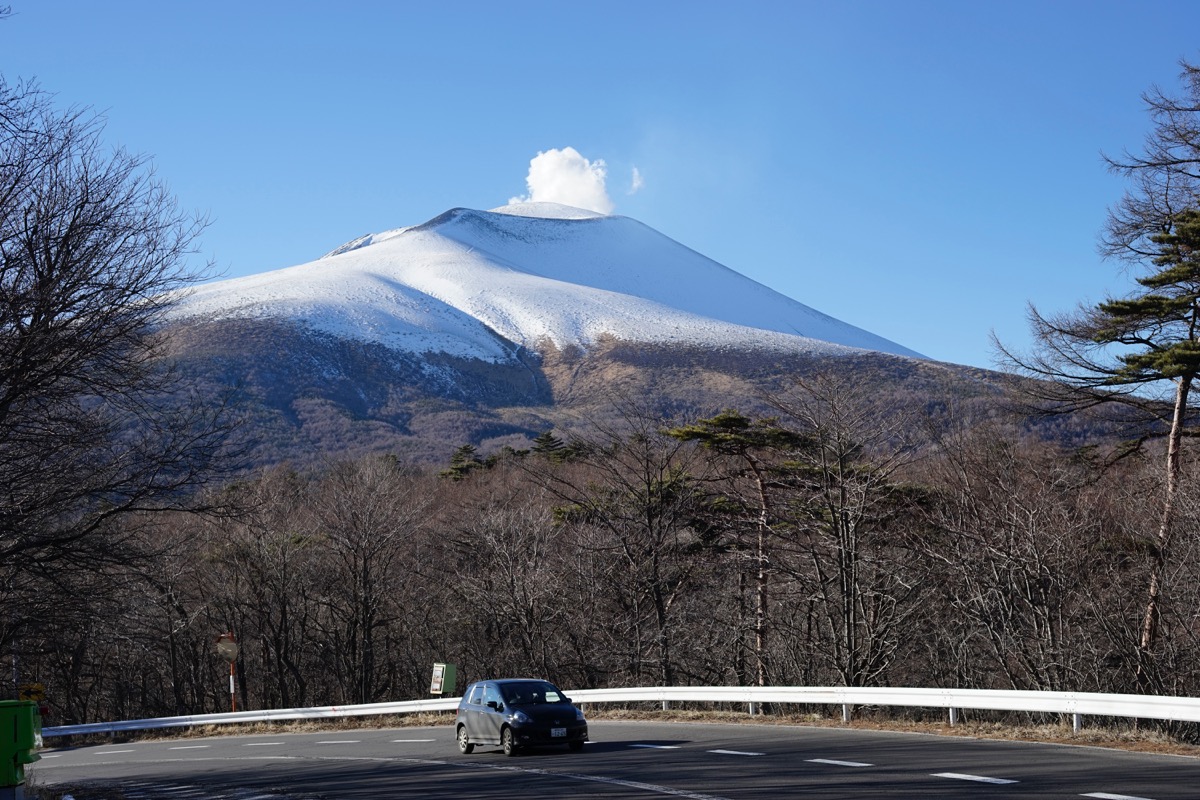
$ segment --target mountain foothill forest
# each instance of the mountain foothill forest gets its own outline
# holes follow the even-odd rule
[[[12,661],[13,694],[44,686],[47,725],[200,713],[229,708],[229,664],[215,647],[219,636],[235,638],[238,709],[339,705],[426,697],[433,663],[456,663],[459,683],[490,676],[540,675],[569,688],[678,684],[903,686],[1189,694],[1200,692],[1200,482],[1192,452],[1200,276],[1200,70],[1183,62],[1183,98],[1150,91],[1148,151],[1109,163],[1131,185],[1102,234],[1110,255],[1142,267],[1132,293],[1058,318],[1030,312],[1036,347],[1027,355],[1000,348],[1005,373],[877,354],[784,360],[742,352],[689,351],[604,340],[591,352],[544,351],[498,373],[470,360],[431,360],[261,322],[165,324],[176,292],[204,278],[189,266],[207,220],[184,213],[142,157],[106,146],[101,120],[85,109],[60,110],[38,85],[0,80],[0,653]]]

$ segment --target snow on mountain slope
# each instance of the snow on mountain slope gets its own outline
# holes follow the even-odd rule
[[[747,278],[629,218],[609,216],[553,204],[525,203],[489,211],[453,209],[424,224],[361,237],[308,264],[195,287],[173,312],[178,318],[264,318],[292,320],[335,335],[361,339],[412,352],[439,352],[494,361],[511,360],[514,345],[536,350],[540,343],[588,348],[603,336],[657,344],[683,344],[714,348],[753,348],[795,353],[839,353],[855,347],[920,358],[916,352],[827,316]]]

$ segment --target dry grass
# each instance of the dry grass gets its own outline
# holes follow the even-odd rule
[[[1159,730],[1133,727],[1083,728],[1076,734],[1069,724],[1023,724],[965,719],[952,726],[945,720],[913,720],[871,715],[855,718],[844,724],[839,716],[833,717],[816,714],[776,714],[751,716],[743,712],[687,710],[607,710],[588,713],[589,719],[668,721],[704,723],[779,725],[792,725],[903,732],[971,738],[1022,741],[1104,747],[1134,752],[1181,755],[1200,758],[1200,746],[1179,740]]]

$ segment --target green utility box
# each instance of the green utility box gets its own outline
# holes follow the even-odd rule
[[[42,746],[41,723],[37,703],[33,701],[7,700],[0,702],[0,796],[4,796],[4,790],[21,786],[25,783],[24,766],[40,760],[37,750]]]

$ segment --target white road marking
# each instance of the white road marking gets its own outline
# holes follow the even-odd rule
[[[191,746],[176,746],[168,748],[171,750],[181,750],[200,749],[204,749],[210,747],[209,745],[193,745]]]
[[[437,740],[431,738],[429,739],[402,739],[392,740],[393,743],[424,743],[433,742]]]
[[[316,744],[322,745],[341,744],[345,744],[360,743],[360,740],[328,740],[324,741],[317,741]]]
[[[292,795],[266,794],[249,789],[241,788],[233,789],[231,794],[224,792],[214,795],[210,789],[197,786],[184,786],[136,783],[125,785],[123,797],[131,798],[162,798],[164,793],[174,798],[196,797],[211,798],[215,800],[281,800],[286,800]]]
[[[548,770],[495,765],[475,761],[452,763],[456,767],[492,770],[515,773],[531,774],[559,779],[565,779],[598,783],[635,789],[640,791],[685,798],[687,800],[731,800],[729,798],[658,785],[638,782],[609,777],[576,773],[557,772]],[[413,763],[440,764],[449,766],[450,762],[432,761],[417,759],[388,759],[394,761]],[[649,746],[661,749],[680,749],[674,746]]]
[[[93,754],[98,755],[106,755],[113,754],[128,753],[135,752],[135,749],[122,749],[120,750],[97,751]]]
[[[932,776],[938,777],[999,785],[1018,783],[1014,780],[955,773],[937,773]]]
[[[658,745],[648,744],[632,744],[628,746],[632,748],[651,749],[679,749],[679,746]]]
[[[53,754],[42,753],[40,755],[42,759],[61,757],[62,754],[57,753]]]
[[[759,752],[751,752],[718,749],[706,751],[715,754],[719,754],[741,756],[761,756],[766,754]]]
[[[607,777],[590,775],[546,772],[548,776],[573,778],[577,780],[586,781],[618,786],[672,796],[686,798],[686,800],[729,800],[728,798],[656,785]]]
[[[482,761],[455,761],[402,757],[343,756],[312,757],[322,761],[341,762],[391,763],[427,765],[534,775],[560,780],[571,780],[598,783],[635,789],[646,792],[684,798],[688,800],[731,800],[731,798],[664,786],[601,776],[495,764],[489,764]],[[668,749],[679,749],[672,746],[659,746]],[[265,758],[256,760],[271,760]]]
[[[854,767],[870,767],[875,765],[869,763],[817,758],[819,759],[807,759],[806,761],[813,763],[817,763],[837,766]]]
[[[279,746],[285,744],[282,742],[256,742],[252,743],[246,743],[242,746],[252,747],[253,746]]]
[[[1084,797],[1095,798],[1099,800],[1149,800],[1151,799],[1141,797],[1118,794],[1098,792],[1080,795]]]

